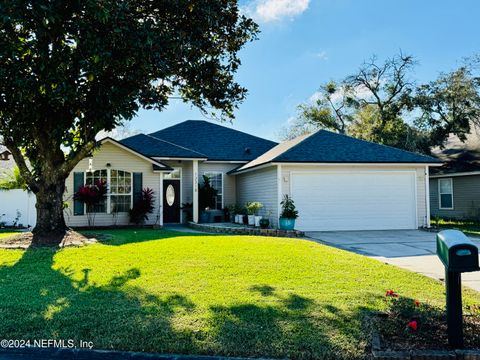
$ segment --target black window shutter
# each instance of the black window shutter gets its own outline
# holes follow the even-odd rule
[[[80,187],[84,185],[84,173],[82,172],[75,172],[74,175],[74,184],[73,189],[74,187],[74,193],[76,193],[80,188]],[[83,215],[84,215],[84,203],[78,200],[74,200],[74,216]]]
[[[141,173],[133,173],[133,203],[134,205],[140,201],[142,200],[143,179],[143,174]]]

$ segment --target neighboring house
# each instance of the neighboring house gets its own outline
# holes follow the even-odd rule
[[[15,167],[15,163],[12,156],[11,157],[11,152],[3,145],[0,144],[0,178],[4,177],[10,173],[13,169]]]
[[[193,221],[198,222],[200,210],[198,203],[198,185],[204,174],[218,191],[216,208],[221,209],[228,205],[257,201],[264,205],[261,214],[269,217],[273,226],[277,226],[281,200],[285,194],[291,195],[299,212],[296,228],[303,230],[342,230],[413,229],[429,225],[428,167],[440,165],[440,160],[380,145],[325,131],[321,131],[280,144],[209,122],[189,120],[150,134],[139,134],[117,142],[109,138],[104,139],[100,148],[91,159],[85,159],[80,162],[67,180],[67,200],[71,203],[66,221],[72,226],[84,226],[88,224],[83,205],[73,199],[73,193],[83,184],[90,184],[99,179],[107,181],[109,189],[107,200],[96,215],[96,225],[112,225],[116,214],[116,224],[128,224],[128,211],[143,187],[152,188],[156,194],[156,209],[147,224],[177,223],[182,221],[182,203],[191,203],[193,207]],[[112,214],[115,205],[120,212]]]
[[[460,141],[457,137],[451,136],[443,149],[437,148],[433,150],[433,154],[445,163],[443,166],[431,170],[430,179],[431,216],[450,219],[480,220],[480,136],[474,132],[468,135],[465,142]]]

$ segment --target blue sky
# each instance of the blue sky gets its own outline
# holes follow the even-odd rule
[[[340,79],[354,72],[364,60],[375,54],[381,59],[394,55],[401,49],[405,53],[414,55],[419,62],[414,75],[421,83],[435,78],[439,72],[452,70],[461,63],[463,58],[480,52],[478,45],[478,16],[480,9],[480,2],[471,0],[452,1],[440,0],[272,0],[245,0],[240,3],[244,12],[249,14],[259,23],[261,32],[257,41],[247,44],[240,54],[242,65],[236,77],[237,81],[249,91],[247,98],[239,107],[233,124],[224,124],[236,129],[274,140],[279,131],[296,113],[297,104],[308,101],[322,83],[334,79]],[[172,100],[167,109],[162,112],[141,110],[129,127],[146,132],[151,132],[188,119],[206,119],[198,110],[178,100]]]

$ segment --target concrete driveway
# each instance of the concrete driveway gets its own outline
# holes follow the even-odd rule
[[[395,265],[440,280],[444,280],[444,267],[436,255],[435,233],[418,230],[391,230],[387,231],[347,231],[325,232],[307,232],[306,236],[319,242],[332,246],[367,256],[389,264]],[[462,283],[480,292],[480,272],[462,274]],[[480,239],[474,238],[470,238],[479,246],[480,246]]]

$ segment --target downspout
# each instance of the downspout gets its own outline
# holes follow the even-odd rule
[[[280,217],[281,209],[282,193],[282,181],[281,183],[282,177],[282,169],[281,164],[277,165],[277,220],[276,218],[277,227],[278,229],[279,225],[278,223]]]
[[[429,168],[427,164],[425,167],[425,194],[426,214],[426,219],[425,223],[427,228],[431,228],[431,222],[430,217],[431,219],[430,210],[430,203],[429,184]]]

